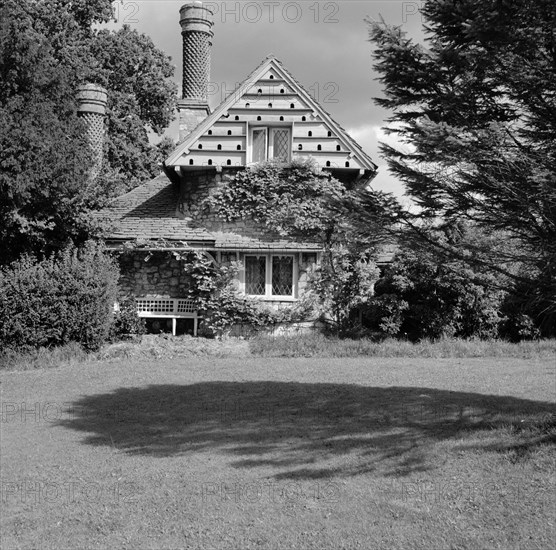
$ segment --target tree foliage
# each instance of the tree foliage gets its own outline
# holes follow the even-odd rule
[[[449,337],[474,337],[485,338],[498,337],[503,319],[501,311],[506,292],[500,288],[498,278],[478,270],[473,270],[464,262],[453,260],[447,261],[425,248],[404,247],[387,268],[384,275],[375,285],[375,295],[369,302],[369,313],[373,323],[373,328],[387,335],[402,336],[412,339]]]
[[[109,21],[113,8],[111,0],[2,0],[0,26],[0,243],[4,253],[0,260],[4,264],[27,252],[45,254],[63,247],[69,242],[80,243],[96,231],[96,225],[90,212],[102,204],[111,194],[130,188],[157,171],[156,161],[168,146],[166,140],[159,146],[150,145],[148,132],[160,133],[169,122],[174,103],[174,86],[170,81],[173,71],[168,58],[145,36],[126,28],[116,32],[94,30],[93,25]],[[103,172],[93,184],[88,177],[92,160],[82,123],[77,116],[76,92],[78,85],[88,81],[105,85],[109,93],[105,161]]]
[[[318,311],[324,314],[324,318],[332,323],[332,330],[342,336],[353,336],[360,325],[358,315],[355,319],[353,314],[366,307],[373,295],[374,285],[378,279],[380,273],[376,264],[373,260],[373,249],[367,250],[352,248],[345,245],[337,244],[326,247],[323,253],[321,261],[314,269],[309,278],[307,290],[316,297],[316,306]]]
[[[556,4],[551,0],[426,0],[421,10],[425,23],[426,45],[413,42],[400,28],[370,21],[370,38],[374,45],[375,68],[384,87],[385,97],[375,100],[379,105],[391,111],[389,131],[397,136],[404,147],[381,146],[392,172],[406,184],[407,191],[421,209],[419,217],[449,225],[461,220],[473,221],[489,231],[502,231],[511,244],[512,260],[524,266],[521,271],[506,272],[513,280],[529,289],[530,302],[546,332],[553,332],[556,304]],[[471,245],[451,251],[454,257],[472,259],[475,249]],[[508,257],[493,254],[488,263],[499,270]],[[406,222],[413,225],[414,220],[406,216]]]

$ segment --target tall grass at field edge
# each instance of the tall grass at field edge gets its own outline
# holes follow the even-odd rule
[[[378,342],[367,339],[342,339],[316,334],[309,335],[275,336],[261,335],[250,341],[250,350],[252,355],[266,357],[357,357],[361,356],[378,357],[403,357],[448,358],[499,357],[538,358],[556,356],[556,340],[525,341],[518,343],[496,340],[470,340],[456,339],[424,340],[417,342],[393,339],[393,338]]]

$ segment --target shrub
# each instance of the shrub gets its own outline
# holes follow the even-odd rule
[[[419,250],[405,250],[398,254],[392,265],[388,267],[383,278],[375,285],[375,295],[369,304],[368,317],[372,328],[390,336],[405,334],[411,339],[451,337],[468,337],[489,338],[496,337],[503,318],[500,312],[501,306],[506,293],[499,289],[500,283],[493,276],[478,272],[457,261],[446,262],[433,256],[431,252]]]
[[[39,261],[30,257],[25,257],[0,271],[0,345],[7,348],[22,350],[32,348],[60,346],[73,341],[79,343],[87,350],[96,350],[107,339],[112,321],[118,274],[117,268],[97,244],[88,243],[81,249],[68,248],[58,255]]]
[[[119,301],[119,309],[114,313],[113,322],[110,331],[110,340],[113,341],[120,340],[129,335],[142,335],[146,333],[146,320],[138,316],[134,300],[130,298],[124,298]]]
[[[368,303],[372,295],[374,283],[378,279],[379,271],[372,259],[372,249],[353,250],[344,245],[337,244],[326,247],[320,264],[311,272],[306,290],[314,296],[317,308],[322,314],[325,319],[331,323],[331,332],[346,336],[352,336],[358,329],[358,320],[354,320],[353,313]]]

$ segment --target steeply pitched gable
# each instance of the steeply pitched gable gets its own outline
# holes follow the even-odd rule
[[[372,160],[348,134],[310,95],[281,64],[275,57],[269,56],[240,86],[175,149],[165,162],[166,169],[185,170],[211,166],[245,166],[256,160],[256,151],[261,148],[261,142],[266,136],[267,144],[272,144],[271,132],[278,128],[288,130],[275,135],[281,140],[288,139],[288,159],[312,157],[321,168],[333,171],[356,171],[367,180],[373,177],[377,167]]]

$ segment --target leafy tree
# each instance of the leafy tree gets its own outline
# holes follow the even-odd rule
[[[159,146],[150,145],[148,132],[160,133],[169,121],[174,102],[174,85],[168,82],[173,70],[167,57],[156,49],[148,38],[127,28],[114,32],[94,30],[92,25],[105,22],[111,18],[113,9],[111,0],[1,0],[0,29],[0,246],[3,252],[0,263],[7,263],[26,252],[45,254],[63,247],[69,242],[80,243],[98,230],[90,212],[101,205],[112,194],[135,185],[158,170],[155,162],[169,145],[166,140]],[[92,160],[82,123],[77,116],[76,91],[79,84],[88,81],[105,84],[110,94],[104,171],[93,184],[88,177]]]
[[[158,165],[175,145],[170,138],[163,138],[156,146],[150,143],[148,134],[161,136],[174,117],[176,86],[172,79],[175,69],[167,56],[157,48],[149,37],[126,26],[116,32],[105,30],[98,31],[91,42],[91,52],[97,66],[89,78],[108,89],[108,110],[106,140],[104,158],[104,177],[111,180],[113,193],[130,190],[159,172]]]
[[[392,172],[406,184],[407,191],[420,208],[419,219],[435,220],[438,226],[456,224],[461,220],[473,221],[488,231],[502,231],[510,243],[511,255],[491,256],[486,262],[492,269],[505,273],[517,284],[527,287],[528,308],[535,312],[546,334],[555,333],[556,292],[556,5],[552,0],[425,0],[421,12],[425,22],[426,45],[413,42],[401,29],[382,22],[370,22],[370,38],[374,45],[375,67],[386,95],[375,102],[391,111],[389,132],[396,134],[405,147],[380,146]],[[435,234],[425,232],[415,219],[406,214],[404,221],[432,245],[442,248],[453,256],[472,263],[477,249],[470,243],[456,247],[435,238]],[[521,270],[507,270],[504,264],[509,261],[523,265]]]

